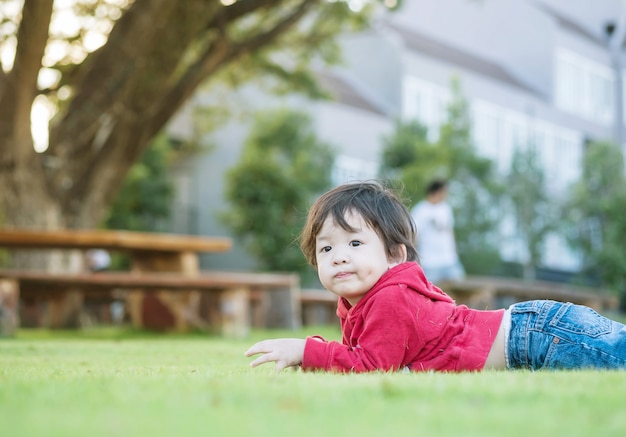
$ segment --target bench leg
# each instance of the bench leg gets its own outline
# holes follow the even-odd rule
[[[143,293],[139,290],[131,290],[127,293],[125,302],[129,316],[130,321],[133,328],[138,329],[143,326],[142,315],[142,309]]]
[[[598,299],[588,298],[590,299],[581,299],[580,303],[578,304],[587,306],[593,309],[598,312],[602,312],[604,309],[601,301]]]
[[[495,308],[495,290],[491,287],[482,287],[470,290],[456,290],[453,288],[448,288],[444,290],[447,293],[456,301],[457,305],[467,305],[468,307],[482,310]]]
[[[80,318],[83,302],[83,293],[77,290],[68,290],[57,295],[48,300],[47,311],[47,319],[43,326],[53,329],[78,328],[81,326]]]
[[[255,314],[255,326],[267,328],[276,328],[299,329],[302,325],[302,318],[299,287],[283,288],[261,289],[256,291],[259,298],[258,308],[256,308],[258,314]]]
[[[200,292],[196,291],[187,291],[175,293],[164,291],[157,294],[160,301],[171,313],[174,319],[174,329],[178,332],[188,332],[192,329],[207,330],[207,323],[199,317],[200,296]]]
[[[19,284],[17,280],[4,279],[0,279],[0,337],[13,337],[19,325]]]
[[[192,329],[207,330],[208,324],[199,316],[200,302],[200,291],[173,292],[166,290],[151,293],[135,290],[127,294],[126,303],[133,327],[150,329],[157,331],[174,331],[182,333],[191,331]]]
[[[496,308],[495,303],[495,289],[492,287],[482,287],[473,295],[468,299],[468,305],[469,307],[483,310],[494,309]]]
[[[225,337],[236,338],[244,338],[249,334],[250,320],[250,313],[249,309],[250,303],[250,290],[245,287],[237,287],[239,288],[227,289],[220,293],[220,307],[221,329],[222,333]]]
[[[310,326],[333,325],[338,325],[339,320],[336,314],[337,306],[337,302],[309,302],[301,305],[302,311],[302,317],[303,325]]]

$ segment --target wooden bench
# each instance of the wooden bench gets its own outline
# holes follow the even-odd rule
[[[138,292],[144,300],[140,306],[131,307],[130,311],[139,311],[132,319],[142,321],[141,326],[152,326],[151,318],[174,317],[170,322],[183,332],[189,324],[197,328],[216,330],[229,337],[245,337],[248,333],[252,319],[264,321],[267,327],[286,326],[296,329],[301,323],[299,278],[298,274],[231,272],[203,272],[192,276],[175,273],[147,272],[116,272],[57,274],[33,271],[3,270],[0,274],[0,290],[13,290],[13,298],[56,298],[72,289],[79,290],[84,295],[109,295],[114,291],[125,290],[130,298]],[[166,303],[172,314],[163,313],[158,306],[157,296]],[[251,297],[256,294],[255,307],[251,306]]]
[[[457,304],[465,304],[470,307],[481,309],[491,309],[507,307],[512,303],[538,299],[546,299],[569,302],[588,306],[598,311],[615,310],[620,306],[618,297],[609,293],[605,290],[595,290],[590,288],[567,284],[544,281],[524,281],[520,279],[494,277],[470,276],[461,280],[453,280],[442,281],[438,286],[456,300]]]
[[[215,253],[227,251],[232,247],[231,239],[222,237],[187,235],[164,233],[123,231],[118,230],[46,229],[0,228],[0,247],[14,251],[12,259],[31,258],[35,251],[47,250],[47,259],[57,262],[40,267],[46,271],[79,273],[87,270],[84,261],[83,251],[94,249],[123,252],[130,257],[132,272],[173,272],[185,276],[193,276],[199,272],[199,253]],[[51,327],[64,327],[77,326],[82,309],[80,305],[82,297],[80,291],[62,293],[43,307],[49,314],[43,315],[52,321]],[[169,302],[174,300],[174,296],[167,297],[165,293],[151,294],[144,299],[137,291],[130,296],[131,315],[134,326],[151,328],[142,324],[144,319],[135,317],[146,310],[140,306],[146,304],[163,316],[158,327],[168,328],[162,325],[175,319],[168,306]],[[33,314],[32,322],[35,326],[39,323],[41,306],[37,304],[28,311]],[[184,295],[177,293],[177,300],[183,299]]]
[[[567,284],[542,281],[527,282],[519,279],[475,276],[471,276],[462,280],[444,281],[438,285],[443,290],[456,300],[456,304],[464,304],[470,307],[480,309],[491,309],[504,308],[516,302],[538,299],[548,299],[586,305],[598,311],[616,310],[619,306],[619,299],[605,290],[599,290]],[[337,297],[325,290],[313,289],[303,289],[300,298],[304,325],[312,325],[333,324],[337,322],[336,312],[337,304]]]

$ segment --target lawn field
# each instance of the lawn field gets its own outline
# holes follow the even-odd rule
[[[83,436],[390,436],[626,436],[626,372],[490,372],[467,374],[385,374],[381,373],[340,375],[289,370],[277,375],[270,364],[252,370],[244,352],[253,341],[286,334],[278,331],[254,332],[249,339],[236,341],[204,336],[151,335],[120,330],[105,329],[77,333],[21,331],[17,338],[0,340],[0,435],[4,437]],[[335,328],[310,328],[290,335],[322,334],[328,338],[338,338],[339,332]]]

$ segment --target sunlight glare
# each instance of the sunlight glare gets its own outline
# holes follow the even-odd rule
[[[44,96],[40,95],[35,98],[31,111],[31,133],[33,138],[34,148],[36,152],[41,153],[47,150],[49,138],[48,136],[49,122],[52,113],[50,103]]]
[[[65,56],[68,50],[68,45],[65,41],[56,40],[50,41],[46,47],[43,64],[47,66],[53,66]]]
[[[80,30],[80,23],[70,6],[63,10],[57,6],[54,17],[50,24],[50,33],[63,36],[72,36],[77,34]]]
[[[365,5],[365,0],[348,0],[348,6],[351,11],[356,12],[360,12],[363,8]]]
[[[44,67],[40,69],[38,77],[38,86],[40,89],[44,89],[52,87],[58,83],[61,77],[61,73],[57,70]]]
[[[16,47],[15,39],[11,39],[7,40],[0,46],[0,63],[4,71],[9,71],[13,66],[14,59],[15,55]]]
[[[107,40],[107,37],[101,33],[97,32],[90,32],[92,31],[86,33],[83,41],[83,45],[88,52],[92,52],[96,50],[105,44]]]

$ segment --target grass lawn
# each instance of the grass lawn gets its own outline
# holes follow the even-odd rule
[[[251,370],[243,353],[254,341],[271,336],[282,336],[284,332],[254,332],[249,339],[238,341],[202,336],[151,335],[111,329],[72,333],[22,330],[17,338],[0,340],[0,435],[5,437],[76,436],[370,436],[626,436],[626,372],[489,372],[469,374],[359,374],[344,375],[291,371],[275,374],[270,364]],[[329,338],[338,338],[339,332],[332,328],[309,328],[299,332],[286,334],[300,336],[319,333]]]

